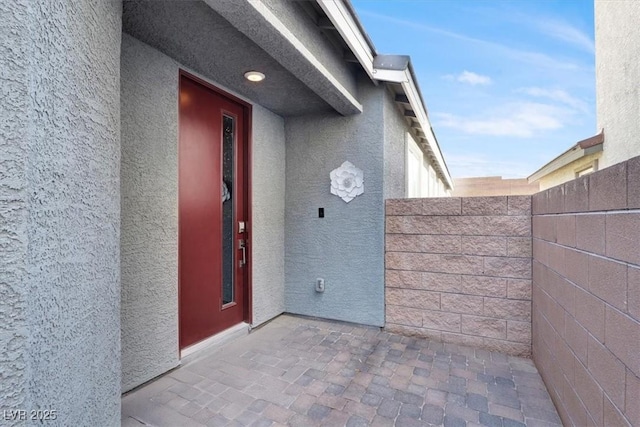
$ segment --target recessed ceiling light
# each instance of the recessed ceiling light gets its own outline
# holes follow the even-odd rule
[[[246,79],[252,82],[259,82],[265,79],[265,74],[262,73],[257,71],[249,71],[244,74],[244,75]]]

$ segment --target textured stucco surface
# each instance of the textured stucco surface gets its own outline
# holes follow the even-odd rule
[[[284,248],[285,206],[285,146],[284,121],[281,117],[258,105],[253,105],[252,185],[252,240],[253,322],[254,326],[264,322],[284,312]]]
[[[205,75],[214,76],[216,81],[223,86],[230,87],[243,96],[281,115],[301,114],[320,111],[330,111],[329,105],[307,87],[286,68],[287,64],[280,64],[257,44],[239,31],[208,5],[200,1],[136,1],[124,2],[123,27],[125,32],[163,52],[183,65]],[[244,79],[244,73],[249,70],[259,70],[266,74],[266,80],[257,85]],[[250,6],[236,2],[233,8]],[[217,1],[214,6],[222,8],[225,3]],[[246,21],[250,18],[242,13],[240,17]],[[295,93],[295,98],[289,95]]]
[[[384,322],[384,260],[383,157],[384,145],[383,118],[384,87],[374,86],[363,78],[358,87],[365,108],[362,114],[343,118],[336,114],[314,115],[285,119],[286,144],[285,284],[285,306],[287,312],[381,326]],[[364,171],[364,194],[347,203],[330,193],[329,173],[347,160]],[[325,293],[316,293],[314,289],[316,278],[325,278]],[[325,218],[318,218],[319,207],[325,208]]]
[[[26,364],[28,345],[26,309],[27,297],[25,286],[27,276],[29,187],[28,182],[28,126],[29,90],[28,84],[29,72],[28,44],[29,18],[29,0],[0,3],[0,85],[2,97],[0,104],[0,379],[0,406],[17,409],[29,400],[27,384],[29,377]]]
[[[595,0],[596,84],[598,128],[605,128],[605,138],[604,151],[601,161],[601,169],[634,157],[640,155],[640,87],[640,60],[640,33],[637,29],[640,18],[640,2],[633,0],[621,0],[617,1]]]
[[[123,34],[121,69],[122,82],[121,87],[122,143],[121,176],[122,229],[121,234],[122,304],[122,390],[126,391],[178,365],[178,214],[177,209],[178,177],[178,64],[158,51],[126,34]]]
[[[384,199],[395,198],[402,198],[406,196],[406,177],[405,173],[406,163],[406,135],[408,131],[408,127],[404,118],[400,112],[390,92],[385,90],[384,115]]]
[[[305,12],[299,3],[286,0],[261,0],[283,23],[322,64],[353,96],[357,96],[357,81],[356,76],[349,64],[344,59],[344,54],[342,50],[333,45],[325,35],[318,29],[317,24],[309,14]]]
[[[225,0],[204,0],[209,5],[240,31],[259,46],[307,87],[343,115],[359,114],[362,109],[361,100],[355,98],[357,94],[355,80],[348,67],[341,59],[343,53],[331,45],[321,33],[315,22],[301,8],[296,2],[285,0],[274,0],[266,2],[261,0],[247,1]],[[280,114],[288,115],[282,112],[273,110]],[[305,107],[304,112],[308,113],[309,109]],[[296,93],[292,89],[287,93]],[[292,114],[298,115],[303,111]]]
[[[2,193],[0,236],[3,263],[0,285],[2,292],[0,307],[0,403],[16,409],[56,409],[58,418],[47,425],[120,425],[120,328],[119,235],[120,223],[119,184],[120,151],[119,70],[121,28],[121,4],[117,2],[48,1],[44,2],[3,2],[0,6],[1,26],[2,104],[0,165],[0,186]]]
[[[128,35],[123,33],[122,86],[122,311],[123,390],[128,390],[178,365],[178,236],[177,232],[178,186],[177,130],[178,120],[178,81],[180,64],[154,48]],[[285,168],[284,123],[281,117],[258,105],[253,104],[253,189],[252,259],[254,324],[262,323],[284,311],[284,174]],[[215,77],[199,74],[200,77],[233,94],[237,93],[217,83]],[[182,68],[195,74],[194,70]]]

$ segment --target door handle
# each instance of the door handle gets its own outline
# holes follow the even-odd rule
[[[238,242],[239,248],[242,252],[242,258],[240,261],[240,267],[242,267],[246,265],[246,243],[244,239],[238,239]]]

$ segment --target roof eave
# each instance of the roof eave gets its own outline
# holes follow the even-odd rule
[[[364,30],[351,4],[347,1],[333,0],[317,0],[317,3],[329,19],[363,68],[372,80],[375,80],[373,73],[373,60],[376,55],[375,49],[370,39]]]
[[[551,173],[552,173],[569,164],[586,156],[602,151],[604,143],[604,131],[602,128],[599,133],[589,138],[580,141],[558,156],[547,163],[532,174],[527,179],[528,183],[532,183]]]
[[[408,100],[420,129],[424,135],[423,139],[425,140],[429,152],[433,155],[441,175],[449,189],[453,189],[454,185],[447,165],[445,161],[428,117],[427,111],[409,64],[405,70],[387,70],[374,68],[374,74],[377,80],[382,81],[400,84],[404,93]]]
[[[452,190],[454,185],[451,176],[428,118],[427,110],[410,61],[408,56],[390,55],[378,55],[373,45],[349,0],[316,0],[318,4],[332,23],[368,75],[374,83],[380,81],[400,84],[408,99],[412,110],[416,115],[416,120],[425,138],[427,147],[435,159],[442,178],[447,186]],[[373,64],[384,58],[401,59],[396,63],[401,65],[396,67],[377,67]]]

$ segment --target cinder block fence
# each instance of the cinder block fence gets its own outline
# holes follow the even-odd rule
[[[640,426],[640,156],[532,196],[387,200],[386,205],[386,328],[391,331],[473,346],[523,356],[532,355],[565,425]]]
[[[565,425],[640,426],[640,156],[593,174],[534,195],[533,202],[533,356]]]
[[[515,355],[530,356],[531,349],[531,198],[527,196],[409,199],[388,200],[386,206],[386,328],[392,331],[489,349]]]

